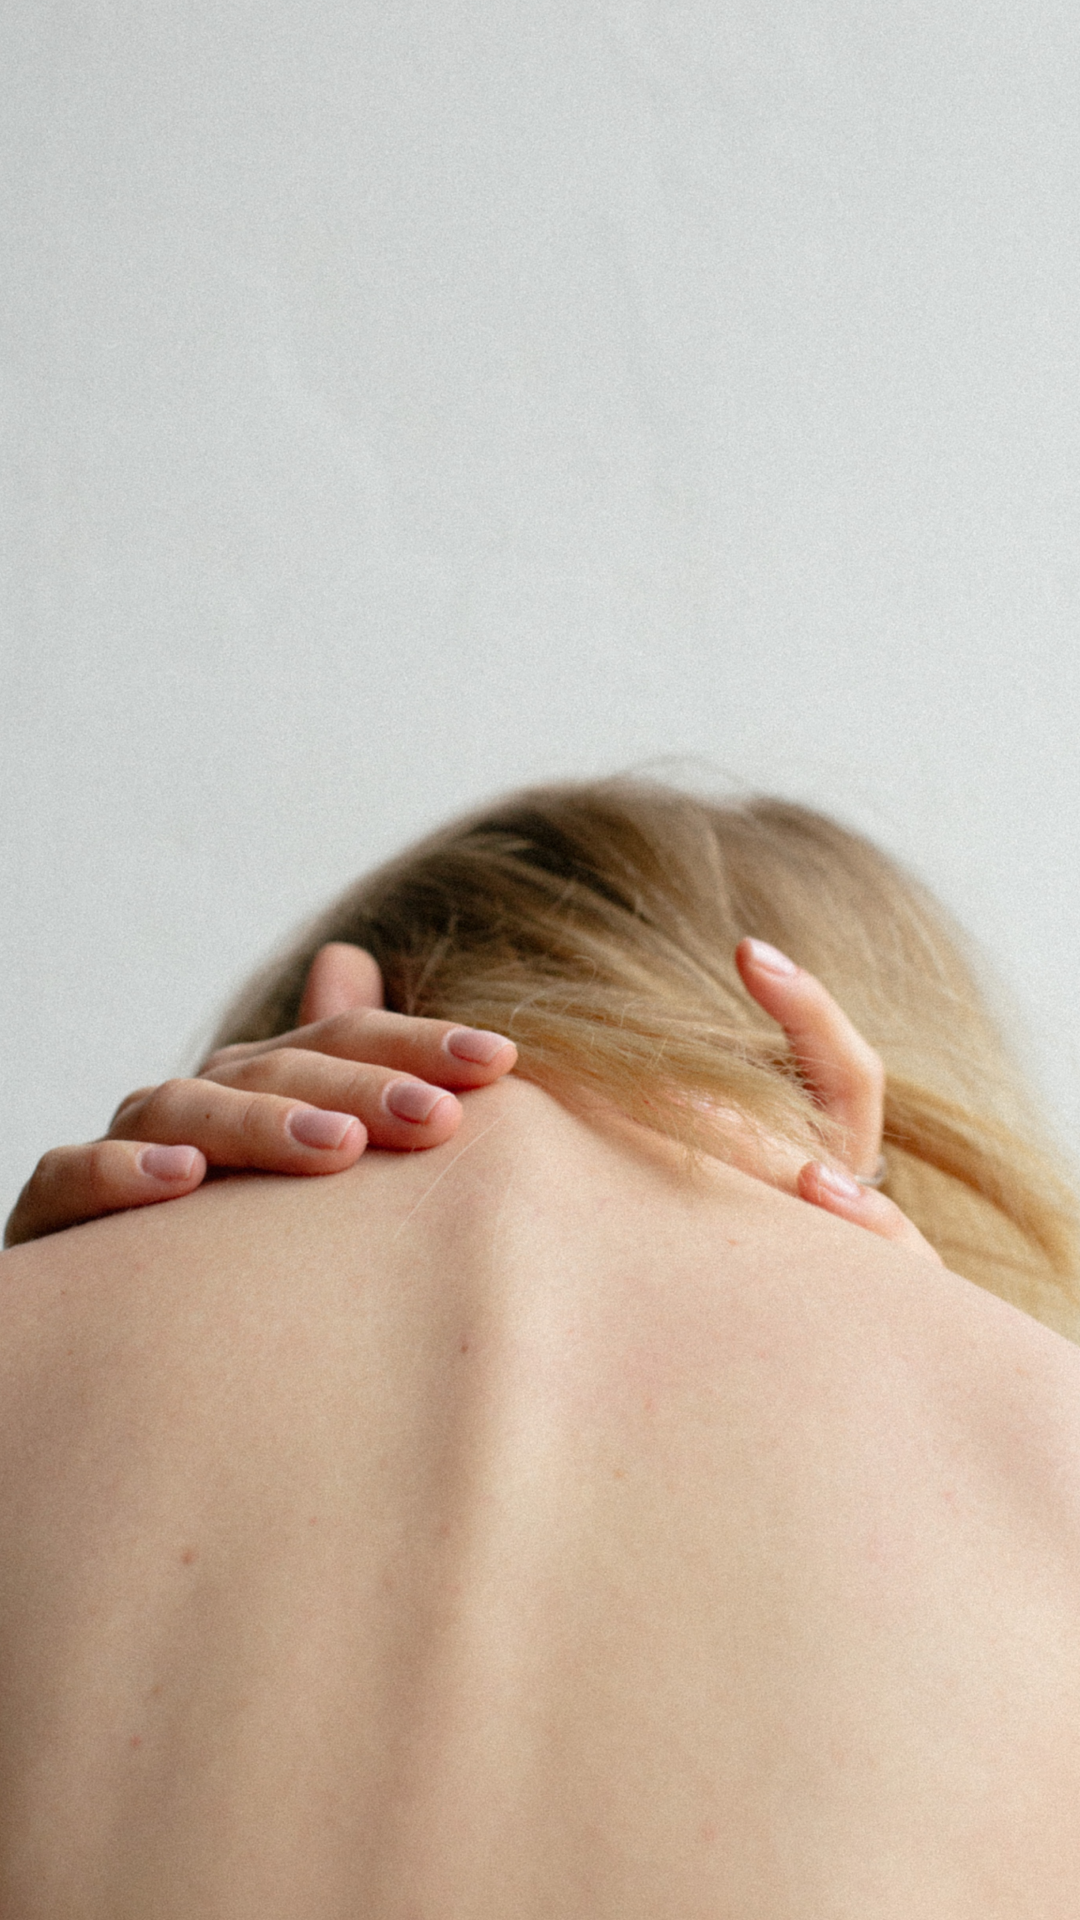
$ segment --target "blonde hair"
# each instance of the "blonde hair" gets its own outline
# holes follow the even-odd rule
[[[768,797],[718,804],[649,781],[626,778],[525,790],[444,828],[357,884],[306,930],[292,950],[250,984],[225,1021],[214,1044],[271,1037],[295,1026],[305,976],[316,950],[331,939],[366,946],[383,969],[388,1007],[498,1029],[519,1046],[519,1072],[566,1099],[595,1094],[695,1151],[717,1151],[715,1109],[733,1110],[812,1157],[843,1148],[793,1068],[782,1034],[748,997],[733,964],[733,947],[747,933],[771,942],[821,979],[886,1063],[886,1189],[956,1270],[1072,1338],[1080,1337],[1075,1202],[982,994],[963,937],[926,889],[865,838],[804,807]]]

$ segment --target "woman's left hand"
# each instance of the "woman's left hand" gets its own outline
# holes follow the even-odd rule
[[[806,1201],[940,1264],[942,1258],[903,1212],[873,1185],[881,1162],[885,1076],[882,1062],[820,982],[771,945],[749,937],[738,945],[735,956],[741,978],[752,998],[784,1029],[800,1076],[826,1114],[842,1128],[846,1149],[842,1166],[812,1160],[797,1173],[797,1193]]]

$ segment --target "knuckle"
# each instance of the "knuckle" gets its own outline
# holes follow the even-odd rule
[[[273,1110],[272,1098],[260,1092],[240,1093],[241,1104],[235,1108],[235,1126],[238,1137],[247,1142],[253,1142],[264,1134],[266,1122]]]
[[[120,1126],[113,1129],[116,1137],[158,1140],[165,1144],[178,1129],[183,1133],[188,1133],[201,1122],[209,1121],[208,1086],[200,1081],[173,1077],[154,1088],[140,1107],[125,1114]]]
[[[347,1050],[363,1044],[373,1020],[377,1015],[376,1010],[366,1009],[351,1009],[328,1018],[321,1026],[321,1030],[329,1040]]]
[[[253,1055],[273,1043],[260,1043],[256,1044],[240,1042],[215,1049],[200,1065],[198,1072],[198,1078],[212,1070],[230,1066]]]
[[[156,1089],[142,1090],[140,1097],[130,1096],[113,1114],[106,1131],[106,1138],[121,1139],[140,1137],[142,1128],[147,1124],[146,1119]]]
[[[265,1092],[295,1081],[299,1073],[305,1069],[307,1059],[301,1049],[282,1048],[269,1053],[253,1057],[238,1063],[221,1078],[238,1091]]]
[[[154,1129],[165,1124],[178,1105],[184,1083],[177,1079],[169,1079],[152,1089],[138,1110],[140,1124]],[[124,1115],[125,1128],[133,1120],[135,1109]]]
[[[142,1104],[153,1090],[152,1086],[144,1086],[133,1090],[124,1096],[118,1104],[109,1123],[110,1129]]]
[[[117,1188],[116,1172],[113,1156],[110,1150],[112,1143],[104,1140],[88,1144],[83,1150],[83,1184],[88,1197],[95,1203],[113,1195]]]
[[[163,1082],[151,1093],[151,1099],[167,1107],[176,1105],[186,1094],[192,1083],[186,1080],[174,1077]]]
[[[379,1064],[361,1063],[350,1064],[339,1086],[334,1086],[334,1097],[339,1100],[344,1109],[351,1101],[355,1106],[369,1099],[379,1099],[385,1086],[393,1079],[400,1077],[404,1070]]]
[[[309,1051],[294,1047],[283,1047],[271,1053],[256,1057],[249,1063],[254,1072],[268,1082],[286,1075],[294,1076],[299,1073],[309,1070],[312,1056]]]
[[[65,1166],[69,1163],[70,1150],[63,1148],[52,1148],[41,1156],[24,1191],[28,1192],[36,1186],[50,1186],[58,1182]]]

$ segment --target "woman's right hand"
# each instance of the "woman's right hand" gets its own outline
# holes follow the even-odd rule
[[[440,1145],[455,1133],[463,1115],[456,1093],[490,1085],[514,1066],[517,1050],[505,1037],[451,1023],[383,1011],[381,978],[370,954],[336,944],[321,950],[308,977],[298,1030],[262,1043],[224,1048],[210,1057],[198,1078],[173,1080],[127,1095],[102,1140],[52,1150],[40,1160],[8,1220],[4,1244],[10,1247],[106,1214],[187,1195],[200,1185],[210,1167],[305,1175],[339,1172],[354,1164],[368,1145],[405,1152]]]
[[[841,1127],[845,1145],[843,1164],[808,1161],[798,1172],[796,1190],[803,1200],[942,1265],[940,1255],[895,1203],[875,1189],[881,1160],[885,1077],[881,1060],[820,982],[768,943],[747,938],[735,950],[736,965],[748,992],[785,1032],[799,1075],[825,1113]]]

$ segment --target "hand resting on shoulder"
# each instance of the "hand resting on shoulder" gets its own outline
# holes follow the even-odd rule
[[[333,942],[318,952],[305,985],[298,1029],[267,1041],[224,1048],[209,1057],[198,1078],[173,1080],[126,1095],[101,1141],[53,1149],[40,1160],[8,1220],[4,1245],[14,1246],[107,1214],[185,1196],[199,1187],[210,1169],[307,1175],[337,1173],[355,1164],[368,1145],[401,1152],[440,1146],[456,1132],[463,1112],[457,1094],[492,1084],[515,1066],[516,1048],[505,1036],[384,1010],[382,980],[374,957],[359,948]],[[843,1163],[806,1162],[783,1179],[803,1200],[936,1261],[939,1256],[909,1219],[873,1184],[881,1159],[884,1075],[880,1059],[818,980],[767,943],[747,937],[736,947],[736,964],[747,991],[784,1031],[798,1072],[828,1116],[842,1127],[846,1146]]]

